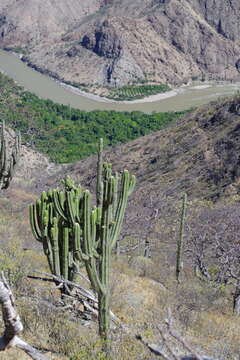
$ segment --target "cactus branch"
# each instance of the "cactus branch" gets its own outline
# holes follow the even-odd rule
[[[1,145],[0,146],[0,189],[7,189],[9,186],[14,174],[15,168],[19,161],[20,154],[21,148],[21,137],[19,133],[15,138],[15,143],[10,153],[10,147],[6,138],[5,122],[3,120],[2,124],[0,136],[0,141]]]
[[[176,279],[179,283],[180,279],[180,275],[182,268],[182,257],[184,242],[184,231],[186,215],[187,199],[187,195],[186,192],[183,196],[182,203],[182,209],[180,223],[180,228],[178,241],[177,245],[177,249],[176,268]]]

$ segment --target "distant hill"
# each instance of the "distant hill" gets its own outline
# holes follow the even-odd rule
[[[84,85],[94,84],[101,87],[126,85],[132,82],[152,82],[178,84],[194,79],[210,78],[217,79],[240,80],[240,31],[239,26],[240,4],[238,0],[127,0],[87,0],[83,1],[73,0],[60,0],[56,2],[35,0],[3,0],[0,5],[0,48],[9,48],[24,54],[25,60],[38,69],[59,78]]]
[[[129,169],[137,178],[137,185],[136,189],[131,197],[126,218],[125,233],[135,237],[151,236],[152,232],[157,233],[157,237],[174,240],[176,235],[176,224],[179,219],[180,200],[183,192],[187,192],[190,203],[189,204],[188,221],[193,224],[200,215],[203,222],[208,221],[208,217],[212,215],[214,223],[215,211],[218,217],[224,216],[222,221],[232,217],[238,222],[236,215],[236,207],[240,200],[240,140],[240,95],[233,98],[220,100],[199,108],[166,128],[128,143],[106,150],[105,155],[105,160],[112,162],[115,170]],[[71,164],[64,165],[46,179],[49,187],[53,187],[59,184],[60,179],[69,174],[86,186],[94,190],[96,162],[96,156],[92,156],[84,160]],[[175,234],[171,237],[167,232],[166,223]]]
[[[114,147],[110,147],[105,150],[104,159],[113,163],[113,169],[120,171],[127,167],[137,178],[137,186],[130,199],[126,215],[124,227],[121,235],[127,243],[134,244],[139,241],[142,246],[135,251],[143,255],[144,241],[149,240],[153,258],[159,264],[159,255],[161,259],[161,264],[165,263],[165,254],[172,265],[174,265],[176,241],[178,234],[182,193],[187,192],[188,198],[186,229],[186,238],[190,240],[193,236],[199,239],[204,234],[208,234],[210,247],[216,236],[220,239],[228,239],[230,244],[237,240],[240,229],[239,207],[240,201],[240,95],[214,102],[196,110],[159,131],[122,145]],[[95,155],[75,163],[58,165],[52,163],[44,156],[29,148],[24,146],[20,164],[9,190],[3,193],[0,200],[1,211],[8,212],[14,210],[22,219],[28,230],[26,241],[26,246],[32,246],[32,237],[29,230],[27,205],[33,201],[44,190],[61,186],[61,179],[68,175],[72,176],[76,181],[94,192],[95,188],[97,159]]]

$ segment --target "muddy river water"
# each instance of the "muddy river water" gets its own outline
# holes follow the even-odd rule
[[[95,97],[88,94],[84,94],[80,91],[64,85],[30,68],[16,56],[10,53],[0,50],[0,71],[7,75],[13,79],[27,90],[37,95],[42,98],[49,99],[55,102],[59,103],[83,110],[89,111],[94,110],[105,110],[128,111],[136,110],[145,112],[145,113],[182,110],[207,103],[221,96],[228,96],[240,91],[240,83],[218,83],[214,82],[204,83],[194,83],[190,85],[176,89],[168,93],[158,95],[134,102],[130,102],[120,103],[108,101],[101,98]]]

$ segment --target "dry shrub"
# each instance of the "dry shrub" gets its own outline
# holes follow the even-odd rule
[[[131,269],[133,269],[136,276],[145,277],[150,277],[149,275],[152,273],[155,266],[152,260],[148,258],[141,256],[134,256],[130,257],[128,262]]]
[[[24,332],[25,338],[30,339],[32,344],[36,341],[36,346],[48,349],[68,356],[73,355],[79,351],[80,351],[84,342],[82,339],[89,337],[89,332],[92,332],[91,339],[93,340],[96,333],[96,327],[93,323],[89,328],[81,324],[81,319],[72,314],[61,306],[57,307],[55,303],[56,299],[52,296],[50,296],[44,300],[39,296],[32,299],[24,297],[19,304],[19,311],[24,327]]]
[[[222,314],[216,311],[200,312],[197,321],[193,322],[190,333],[192,337],[192,341],[195,347],[200,345],[205,351],[211,353],[213,357],[218,357],[222,359],[226,359],[233,360],[239,357],[240,325],[237,317],[230,315],[226,314]]]
[[[151,318],[152,309],[156,308],[158,304],[158,295],[159,289],[162,289],[161,285],[154,281],[150,279],[139,277],[133,275],[129,276],[124,274],[114,274],[113,284],[112,305],[111,305],[113,310],[125,323],[132,324],[138,326],[147,322],[149,322],[150,316]]]

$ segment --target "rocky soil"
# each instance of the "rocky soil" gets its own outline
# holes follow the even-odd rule
[[[160,83],[179,84],[195,78],[203,79],[208,78],[230,80],[240,80],[240,44],[239,39],[240,31],[239,24],[240,4],[238,0],[137,0],[133,1],[125,0],[89,0],[82,2],[75,0],[42,1],[38,0],[3,0],[0,5],[0,47],[15,49],[25,54],[25,60],[40,70],[46,72],[66,81],[73,81],[84,84],[93,84],[102,87],[114,87],[141,81],[156,81]]]

